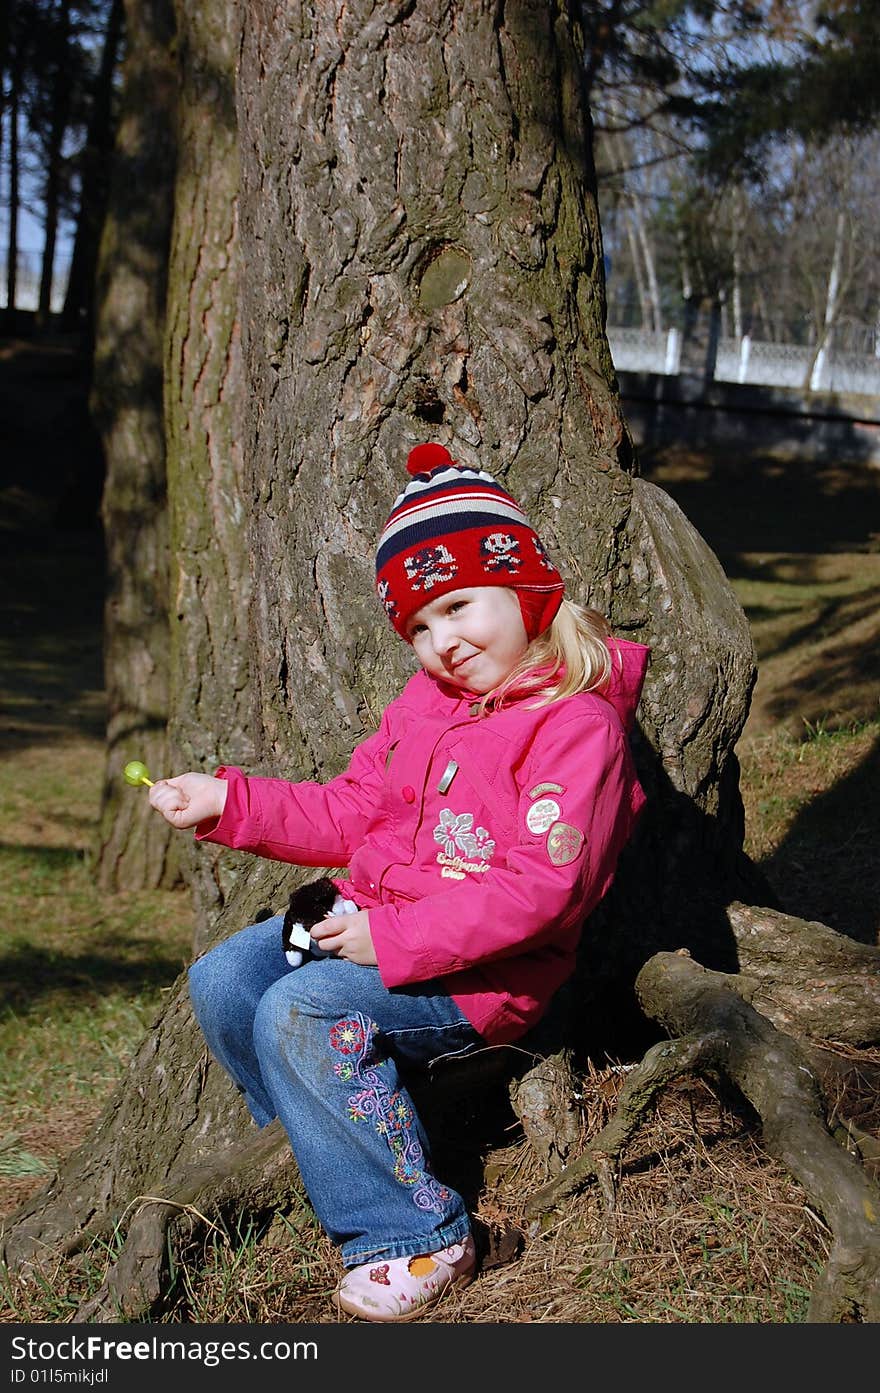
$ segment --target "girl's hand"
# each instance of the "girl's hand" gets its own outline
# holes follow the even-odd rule
[[[222,815],[228,792],[228,785],[225,780],[194,772],[190,772],[170,779],[157,781],[149,790],[149,803],[174,827],[181,830],[191,828],[204,821],[216,819]]]
[[[362,910],[353,913],[332,915],[311,928],[311,936],[322,949],[338,956],[364,966],[378,965],[372,940],[369,923],[369,911]]]

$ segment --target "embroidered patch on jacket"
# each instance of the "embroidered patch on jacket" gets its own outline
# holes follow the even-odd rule
[[[574,861],[580,853],[584,840],[584,833],[577,828],[564,822],[557,822],[550,830],[547,839],[547,849],[550,861],[555,865],[560,866],[566,865]]]
[[[455,814],[450,808],[443,808],[440,813],[440,821],[433,834],[435,841],[439,843],[442,849],[435,858],[441,867],[441,877],[461,880],[465,878],[467,872],[486,872],[489,868],[488,863],[494,852],[496,844],[484,827],[474,827],[474,815],[470,813]]]
[[[539,797],[543,794],[555,794],[562,795],[565,791],[564,786],[554,782],[547,781],[538,784],[531,789],[528,794],[529,798],[534,799]]]
[[[530,832],[537,835],[546,832],[560,816],[561,809],[559,803],[550,798],[542,798],[532,804],[529,808],[526,815],[526,826]]]
[[[418,1121],[403,1091],[390,1089],[380,1071],[388,1062],[378,1056],[375,1044],[378,1025],[359,1012],[338,1022],[329,1030],[329,1044],[344,1059],[333,1065],[333,1073],[344,1083],[352,1082],[359,1090],[347,1097],[348,1119],[354,1123],[371,1123],[376,1134],[387,1146],[392,1155],[394,1179],[411,1190],[412,1203],[422,1212],[444,1213],[450,1193],[427,1169],[427,1160],[416,1130]]]

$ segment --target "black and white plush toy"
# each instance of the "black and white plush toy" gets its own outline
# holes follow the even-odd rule
[[[311,939],[310,930],[315,925],[331,915],[357,912],[357,905],[340,895],[330,878],[323,877],[301,887],[290,896],[289,905],[284,917],[282,932],[282,946],[288,961],[292,967],[297,968],[305,961],[335,956],[322,949]]]

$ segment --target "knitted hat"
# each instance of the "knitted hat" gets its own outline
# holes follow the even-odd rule
[[[518,504],[490,474],[457,465],[443,446],[424,443],[410,451],[406,466],[413,478],[395,501],[377,547],[377,592],[396,631],[405,639],[408,619],[428,602],[449,591],[491,585],[511,587],[518,596],[528,639],[534,639],[551,624],[563,598],[564,582]]]

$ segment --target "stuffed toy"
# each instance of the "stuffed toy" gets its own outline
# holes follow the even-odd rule
[[[357,912],[357,905],[340,895],[332,881],[327,877],[322,877],[312,882],[304,885],[291,894],[282,929],[282,948],[291,967],[299,967],[303,962],[336,956],[319,947],[311,938],[310,931],[313,926],[331,915]]]

